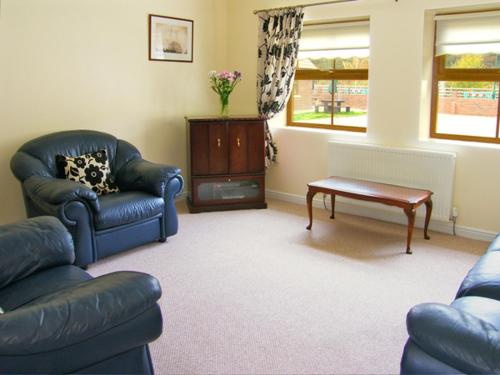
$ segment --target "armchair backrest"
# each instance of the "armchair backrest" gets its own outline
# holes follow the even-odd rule
[[[54,133],[39,137],[28,142],[21,146],[11,160],[11,168],[15,176],[22,181],[34,175],[50,177],[58,177],[58,172],[55,159],[57,155],[76,156],[104,149],[107,153],[111,170],[113,174],[118,170],[127,162],[140,156],[139,151],[132,145],[124,141],[119,140],[110,134],[89,130],[75,130]]]
[[[2,260],[0,264],[0,289],[13,282],[34,273],[48,268],[72,264],[75,259],[74,247],[71,235],[59,220],[53,217],[45,216],[23,220],[15,223],[0,226],[0,255]]]

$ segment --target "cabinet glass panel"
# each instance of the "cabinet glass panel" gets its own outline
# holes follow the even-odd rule
[[[247,180],[207,182],[203,182],[198,185],[198,199],[201,201],[211,201],[215,200],[219,201],[224,200],[248,200],[255,199],[259,196],[260,190],[259,181],[250,179]]]

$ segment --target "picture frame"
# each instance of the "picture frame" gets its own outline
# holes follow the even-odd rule
[[[192,20],[158,15],[149,14],[149,61],[193,62],[194,21]]]

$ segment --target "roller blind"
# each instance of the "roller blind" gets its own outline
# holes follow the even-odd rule
[[[365,57],[369,56],[370,35],[369,30],[369,21],[361,21],[363,22],[334,23],[315,25],[305,25],[301,35],[299,51],[299,58],[334,57],[340,57],[344,58],[355,57]]]
[[[436,55],[453,54],[473,54],[500,53],[500,11],[493,12],[484,12],[453,15],[443,15],[435,17],[436,23]]]

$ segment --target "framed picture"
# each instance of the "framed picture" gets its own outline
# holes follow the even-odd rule
[[[189,62],[193,62],[193,21],[191,20],[157,15],[149,15],[149,60],[156,61],[166,61]]]

